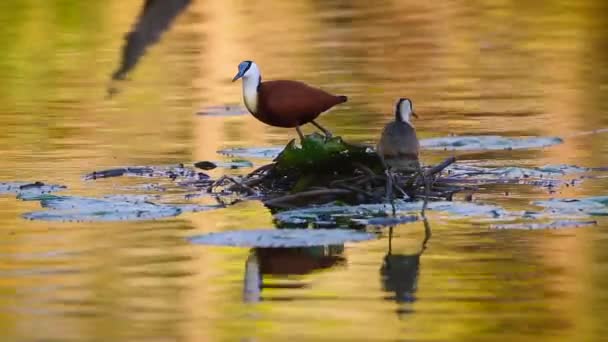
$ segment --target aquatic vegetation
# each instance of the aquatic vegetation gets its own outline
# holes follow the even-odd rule
[[[31,212],[23,214],[24,219],[35,220],[60,221],[74,221],[78,222],[87,221],[113,221],[136,220],[148,220],[176,216],[186,212],[191,212],[209,210],[219,208],[211,206],[187,205],[159,204],[149,201],[150,196],[129,196],[125,195],[113,196],[109,196],[102,198],[93,198],[73,196],[59,196],[49,195],[39,199],[42,207],[49,210]]]
[[[553,146],[563,143],[563,139],[558,137],[514,137],[492,136],[449,136],[445,137],[420,139],[420,146],[422,149],[435,150],[457,150],[461,151],[498,150],[533,149]],[[283,151],[283,147],[279,146],[270,146],[272,147],[229,148],[218,151],[218,153],[231,156],[235,156],[243,158],[263,158],[272,159],[276,157]],[[366,146],[372,150],[374,146]]]
[[[0,194],[16,194],[19,198],[24,199],[35,198],[47,194],[60,191],[67,189],[67,187],[62,185],[46,184],[38,181],[33,183],[21,182],[0,182]]]
[[[538,206],[543,207],[545,213],[549,213],[553,215],[570,216],[608,216],[608,196],[598,196],[596,197],[588,197],[576,199],[554,199],[539,201],[535,201],[531,204]]]
[[[580,227],[584,227],[597,225],[597,221],[591,221],[569,220],[558,220],[544,223],[530,222],[515,223],[505,224],[497,224],[489,226],[494,229],[508,230],[511,229],[529,230],[550,229],[575,228]]]
[[[331,223],[343,227],[362,224],[376,226],[375,222],[383,222],[391,225],[390,220],[398,221],[400,216],[419,212],[423,205],[423,201],[412,202],[400,200],[394,202],[397,218],[391,218],[392,212],[392,207],[389,203],[375,204],[365,204],[348,206],[342,205],[326,205],[309,207],[279,212],[274,215],[274,219],[280,224],[303,225],[316,224],[320,223],[325,224]],[[456,201],[433,201],[428,203],[428,210],[447,213],[456,218],[474,217],[481,218],[503,219],[511,217],[516,217],[522,214],[508,211],[495,205]],[[412,216],[405,216],[403,223],[414,222]]]
[[[594,171],[594,169],[587,168],[570,165],[549,165],[535,168],[517,167],[513,166],[505,167],[480,166],[472,164],[457,163],[450,165],[447,170],[448,174],[445,178],[445,181],[449,182],[473,185],[492,184],[527,184],[552,189],[565,184],[573,185],[582,181],[584,173]]]
[[[238,159],[234,159],[230,161],[202,161],[194,163],[194,167],[204,170],[209,170],[217,168],[233,169],[248,168],[253,167],[253,163],[247,160]]]
[[[380,227],[393,226],[406,223],[414,222],[419,220],[419,217],[416,215],[409,215],[407,216],[399,216],[375,217],[360,219],[351,219],[351,222],[357,225],[366,226]]]
[[[284,146],[271,146],[269,147],[249,147],[247,148],[243,147],[231,148],[223,149],[216,152],[222,155],[231,156],[243,158],[268,159],[273,159],[279,155],[284,148]]]
[[[235,184],[227,189],[233,191],[240,191],[250,194],[262,194],[265,205],[272,208],[292,208],[315,204],[327,203],[338,200],[351,204],[370,203],[379,203],[391,198],[420,198],[426,191],[426,179],[429,185],[429,198],[438,199],[449,199],[454,192],[460,191],[459,187],[442,184],[440,172],[456,160],[452,157],[435,166],[406,172],[393,172],[387,174],[377,154],[366,146],[355,145],[344,142],[340,137],[326,138],[318,134],[312,134],[305,137],[300,147],[292,140],[274,160],[274,162],[257,169],[239,181],[232,180]]]
[[[420,142],[422,148],[428,149],[451,150],[501,150],[530,149],[539,148],[551,146],[563,143],[563,139],[556,137],[517,137],[487,136],[451,136],[437,138],[425,139]]]
[[[160,166],[135,166],[129,167],[108,169],[99,171],[95,171],[84,176],[84,180],[94,180],[104,178],[108,178],[124,176],[143,177],[168,178],[173,180],[180,178],[202,180],[210,179],[208,175],[193,168],[187,167],[183,164],[178,165]]]
[[[470,201],[452,201],[452,195],[460,191],[475,192],[481,186],[489,184],[525,184],[553,189],[561,185],[573,185],[583,180],[587,173],[605,170],[569,165],[549,165],[538,167],[494,166],[475,163],[456,163],[452,157],[437,165],[424,167],[415,173],[386,173],[378,157],[371,147],[346,143],[339,137],[328,138],[312,133],[299,146],[293,141],[286,145],[271,163],[259,167],[245,176],[225,175],[215,179],[196,168],[207,170],[218,167],[230,169],[254,166],[249,160],[233,159],[229,161],[200,161],[191,166],[182,164],[172,165],[122,167],[93,172],[84,176],[85,181],[124,176],[159,179],[160,183],[131,185],[122,189],[146,193],[141,195],[115,195],[98,198],[75,196],[55,196],[50,193],[66,189],[64,186],[22,182],[0,183],[0,193],[11,193],[23,200],[38,200],[46,210],[27,213],[22,217],[33,220],[77,221],[145,220],[176,216],[186,212],[210,210],[250,199],[260,200],[273,211],[275,223],[280,227],[331,227],[358,228],[370,226],[378,227],[405,224],[418,220],[417,214],[424,206],[423,199],[428,198],[426,209],[453,219],[464,218],[482,222],[494,222],[494,229],[534,229],[586,225],[574,223],[567,218],[608,215],[607,197],[595,197],[576,199],[555,199],[532,202],[542,210],[512,211],[493,204]],[[189,201],[198,199],[215,201],[213,205],[199,205]],[[426,192],[424,179],[429,180],[432,185]],[[386,201],[393,198],[393,205]]]
[[[251,247],[278,248],[308,247],[330,245],[339,245],[349,242],[360,242],[374,239],[378,236],[374,234],[364,232],[360,232],[349,229],[257,229],[255,230],[240,230],[212,233],[191,237],[189,240],[193,243],[198,244],[224,246]]]

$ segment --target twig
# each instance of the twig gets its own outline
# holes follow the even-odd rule
[[[241,182],[241,184],[235,184],[229,187],[228,190],[233,191],[234,189],[239,187],[239,185],[250,187],[250,188],[259,184],[264,181],[264,177],[260,177],[256,178],[252,178]]]
[[[310,197],[322,196],[327,195],[344,195],[353,193],[349,190],[341,189],[330,189],[316,190],[306,191],[294,194],[282,196],[265,201],[264,204],[271,206],[280,206],[286,202],[290,202]]]
[[[452,164],[456,161],[456,157],[453,156],[448,158],[439,164],[436,165],[432,167],[424,172],[424,176],[429,177],[427,176],[432,176],[442,171],[450,165]]]
[[[374,172],[368,167],[360,163],[356,162],[352,164],[354,166],[362,171],[368,175],[373,178],[374,177],[378,175]]]
[[[337,187],[352,191],[366,196],[372,199],[376,200],[380,200],[380,198],[374,194],[365,190],[359,188],[355,186],[353,186],[346,184],[338,184]]]
[[[250,178],[255,175],[258,174],[262,173],[271,169],[276,165],[275,163],[271,163],[262,166],[256,169],[247,175],[247,178]]]
[[[238,187],[244,190],[250,195],[255,195],[256,193],[256,191],[249,186],[242,183],[230,176],[224,176],[225,178],[233,183]]]
[[[421,211],[421,215],[425,220],[426,218],[425,213],[428,203],[430,190],[430,186],[429,182],[428,177],[422,170],[419,165],[419,171],[423,180],[425,188],[425,193],[423,205]]]
[[[219,178],[210,185],[207,190],[208,193],[212,193],[214,188],[219,185],[228,178],[225,175]]]
[[[328,184],[331,186],[336,186],[340,184],[341,183],[352,182],[356,184],[358,184],[359,181],[366,181],[370,178],[369,177],[368,175],[358,175],[360,176],[350,177],[352,178],[339,179],[332,181]]]
[[[404,196],[407,198],[409,198],[409,195],[399,186],[398,182],[393,181],[393,187]]]

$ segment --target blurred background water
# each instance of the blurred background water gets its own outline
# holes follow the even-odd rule
[[[221,148],[284,145],[296,131],[267,127],[250,116],[208,117],[195,115],[203,107],[241,103],[241,85],[229,82],[241,60],[256,60],[265,79],[297,79],[349,97],[349,102],[322,116],[320,122],[351,141],[373,143],[392,114],[395,99],[406,96],[412,99],[421,118],[415,122],[420,138],[460,134],[561,136],[566,143],[545,149],[458,153],[461,161],[485,161],[493,165],[537,166],[563,163],[591,167],[608,166],[606,133],[574,137],[578,133],[608,126],[608,26],[606,1],[444,1],[440,3],[398,0],[360,1],[283,1],[197,0],[184,12],[121,87],[121,93],[109,100],[104,97],[109,76],[117,64],[122,40],[138,13],[141,1],[3,0],[0,4],[0,181],[42,181],[67,185],[74,194],[100,195],[135,181],[122,179],[84,182],[83,174],[108,167],[217,160]],[[191,245],[185,238],[196,234],[240,228],[272,227],[272,215],[258,202],[244,202],[229,208],[148,222],[88,223],[57,223],[25,221],[20,214],[40,208],[37,202],[19,202],[12,196],[0,196],[0,340],[5,341],[228,341],[305,340],[460,341],[601,341],[607,336],[608,286],[608,222],[602,219],[592,228],[539,231],[495,231],[483,222],[431,215],[433,235],[422,253],[423,223],[396,226],[389,256],[387,238],[333,249],[295,251],[315,256],[313,265],[270,265],[260,304],[242,303],[246,260],[253,255],[272,263],[299,257],[235,248],[213,248]],[[597,179],[551,193],[527,186],[488,186],[475,199],[513,209],[527,208],[532,199],[604,195],[608,181]],[[425,163],[441,161],[450,152],[423,152]],[[285,285],[285,266],[294,268]]]

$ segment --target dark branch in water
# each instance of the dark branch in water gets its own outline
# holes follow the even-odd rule
[[[291,208],[295,206],[288,204],[300,200],[307,199],[307,200],[311,197],[317,197],[341,195],[347,195],[352,193],[352,191],[344,189],[322,189],[320,190],[313,190],[301,192],[295,194],[282,196],[277,198],[271,199],[264,202],[267,206],[283,208]]]
[[[243,190],[250,195],[255,195],[256,193],[256,191],[246,184],[241,182],[230,176],[223,176],[227,179],[233,183],[236,187],[237,188]],[[229,188],[232,189],[232,188],[233,187]]]
[[[422,198],[425,202],[423,213],[426,208],[426,201],[440,199],[451,200],[453,193],[460,191],[461,187],[445,184],[438,175],[456,160],[453,156],[439,164],[413,173],[401,173],[392,171],[385,174],[375,172],[371,167],[355,162],[350,173],[331,175],[326,175],[326,180],[321,180],[321,175],[294,174],[286,174],[277,169],[277,163],[267,165],[249,174],[241,184],[248,186],[264,196],[280,196],[264,201],[265,205],[276,208],[292,208],[298,206],[297,202],[306,204],[317,203],[326,203],[337,200],[342,200],[353,204],[364,203],[377,203],[385,201],[391,201],[397,198]],[[241,186],[235,184],[227,189],[237,191]],[[311,177],[312,183],[308,184]]]
[[[432,176],[442,171],[456,161],[456,158],[453,156],[448,158],[439,164],[436,165],[425,171],[425,176],[427,177]]]

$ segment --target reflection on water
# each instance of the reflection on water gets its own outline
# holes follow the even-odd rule
[[[253,248],[246,262],[244,281],[244,302],[256,302],[261,300],[261,293],[263,289],[272,288],[272,289],[289,288],[291,289],[307,287],[306,283],[296,281],[292,281],[287,283],[276,283],[277,277],[289,279],[288,276],[299,275],[306,275],[319,270],[327,269],[345,262],[343,255],[344,245],[336,245],[334,246],[323,246],[300,248]],[[264,280],[264,277],[272,276],[272,280],[268,279]]]
[[[3,0],[0,4],[0,180],[68,185],[69,195],[99,197],[129,188],[129,194],[145,194],[137,178],[110,178],[84,183],[82,176],[93,171],[125,166],[174,164],[192,161],[229,161],[218,150],[242,147],[284,145],[296,132],[265,126],[249,115],[195,115],[202,110],[241,103],[241,87],[230,82],[236,64],[245,58],[257,61],[266,79],[298,79],[350,97],[347,104],[319,117],[322,125],[356,142],[373,143],[392,114],[394,99],[406,96],[415,100],[421,118],[415,122],[420,139],[449,135],[554,136],[564,138],[563,144],[537,149],[468,152],[424,151],[424,163],[435,163],[454,153],[463,161],[485,163],[494,167],[570,164],[585,167],[608,167],[606,133],[579,135],[608,126],[607,22],[605,1],[487,2],[450,1],[437,3],[403,0],[363,1],[194,1],[121,85],[121,93],[109,100],[104,99],[108,78],[118,63],[118,52],[140,9],[141,1]],[[40,210],[39,204],[0,195],[0,336],[7,341],[211,341],[251,339],[264,340],[346,340],[545,341],[602,340],[608,332],[603,318],[608,312],[606,232],[607,221],[599,216],[597,226],[577,229],[530,231],[494,231],[485,222],[430,213],[434,233],[420,258],[424,229],[422,221],[395,227],[387,257],[388,230],[381,240],[345,245],[343,252],[322,253],[254,251],[191,245],[186,237],[210,232],[272,226],[272,215],[259,202],[241,202],[229,208],[146,222],[96,223],[29,222],[19,218],[22,213]],[[605,195],[608,179],[586,178],[582,184],[548,191],[519,184],[490,185],[475,192],[475,201],[515,210],[528,210],[532,201]],[[263,283],[256,303],[243,303],[243,281],[249,256],[254,254]],[[264,273],[281,267],[293,273],[300,264],[312,271],[288,276]],[[212,176],[248,170],[211,169]],[[398,298],[415,298],[414,302],[397,302]],[[255,157],[254,168],[265,161]]]
[[[430,224],[428,220],[424,220],[425,234],[419,250],[412,253],[403,254],[398,251],[393,251],[392,241],[394,227],[389,227],[388,244],[388,251],[384,258],[380,272],[383,285],[385,291],[394,293],[393,299],[398,303],[412,303],[416,300],[415,293],[417,289],[418,279],[420,268],[420,258],[426,247],[426,245],[431,236]],[[400,308],[397,313],[407,313],[407,310]]]

